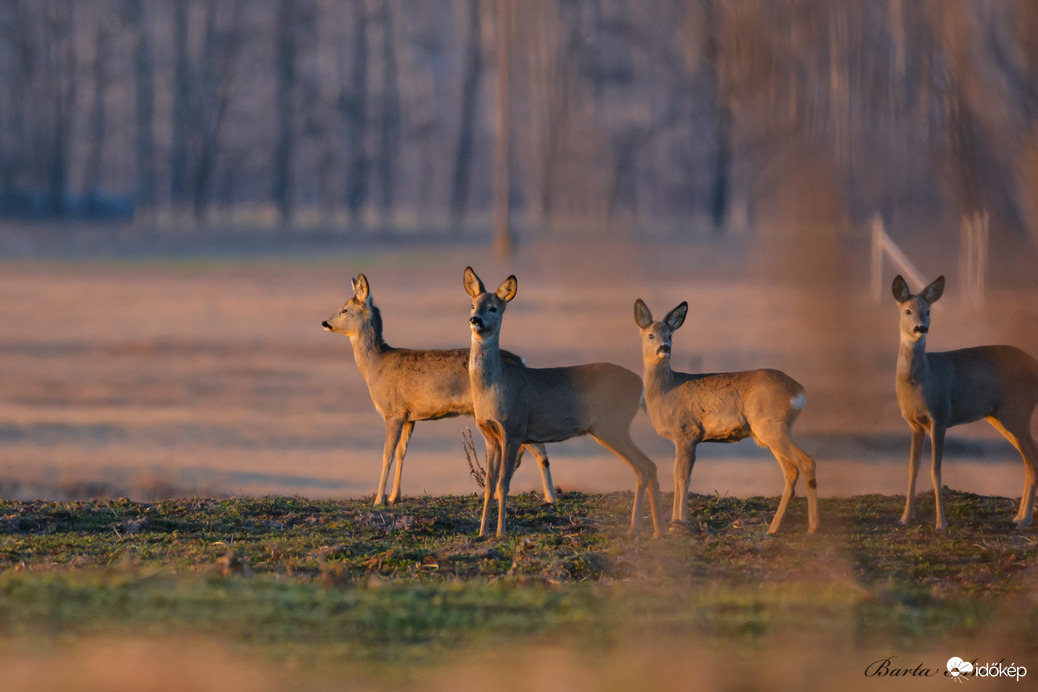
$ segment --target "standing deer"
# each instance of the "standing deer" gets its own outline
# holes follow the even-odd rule
[[[1025,482],[1019,510],[1013,520],[1018,529],[1031,526],[1038,473],[1038,448],[1031,434],[1031,418],[1038,401],[1038,361],[1015,347],[1002,345],[976,347],[936,353],[926,353],[926,338],[930,324],[931,305],[943,295],[945,280],[942,275],[916,295],[912,295],[905,280],[899,274],[893,281],[892,292],[900,311],[900,339],[896,375],[896,393],[900,409],[911,430],[908,494],[900,524],[907,525],[912,520],[915,485],[925,433],[929,433],[932,449],[932,477],[936,506],[935,526],[938,531],[947,531],[941,495],[941,466],[945,435],[948,427],[984,419],[1003,435],[1020,453],[1025,465]]]
[[[488,533],[492,493],[496,491],[498,502],[497,536],[506,536],[506,505],[510,482],[520,444],[560,441],[587,434],[633,467],[637,479],[630,533],[635,534],[640,530],[644,496],[648,489],[655,537],[663,536],[656,465],[635,444],[630,436],[630,425],[642,403],[643,386],[637,375],[617,365],[601,363],[564,367],[535,369],[503,359],[499,344],[501,325],[506,306],[517,294],[517,279],[510,275],[493,294],[486,291],[483,283],[471,268],[464,271],[464,286],[472,301],[469,323],[472,332],[469,365],[475,418],[484,436],[490,457],[488,467],[480,532],[482,537]]]
[[[713,374],[687,374],[673,371],[671,365],[672,334],[685,322],[688,306],[684,301],[666,315],[662,322],[656,322],[645,303],[639,298],[634,307],[635,321],[641,332],[646,406],[656,432],[675,444],[673,522],[687,520],[687,493],[697,445],[701,442],[736,442],[750,436],[760,445],[769,447],[782,469],[785,482],[783,496],[767,533],[773,534],[778,531],[789,501],[794,495],[799,473],[803,472],[807,480],[808,533],[816,533],[818,526],[815,461],[792,440],[791,428],[806,403],[805,391],[801,385],[781,371],[769,369]]]
[[[416,421],[434,420],[473,413],[468,367],[469,349],[437,350],[412,350],[389,347],[383,340],[381,313],[372,301],[368,281],[362,273],[352,282],[354,295],[335,315],[321,323],[325,330],[344,334],[350,337],[357,366],[366,382],[374,405],[385,421],[386,430],[381,477],[374,505],[382,505],[386,500],[386,488],[391,467],[395,457],[396,471],[393,489],[388,498],[390,505],[399,501],[404,457]],[[556,496],[550,473],[549,461],[543,446],[532,444],[529,448],[540,466],[546,502],[555,503]],[[506,352],[503,356],[511,362],[522,363],[521,358]]]

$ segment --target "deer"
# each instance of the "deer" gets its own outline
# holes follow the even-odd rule
[[[496,492],[498,507],[496,536],[506,536],[507,497],[518,450],[521,444],[556,442],[587,434],[631,466],[637,476],[629,534],[640,533],[644,499],[647,492],[655,537],[664,535],[659,503],[659,487],[655,463],[637,447],[630,435],[630,426],[643,401],[642,382],[635,373],[612,363],[596,363],[564,367],[532,368],[505,359],[499,343],[505,308],[517,295],[517,278],[512,274],[490,293],[471,266],[464,269],[464,288],[472,300],[469,319],[471,343],[468,367],[471,381],[474,416],[486,442],[489,458],[480,528],[481,538],[489,534],[492,497]]]
[[[931,321],[931,307],[943,294],[946,279],[941,275],[917,294],[912,294],[904,278],[899,274],[892,282],[892,292],[899,309],[899,347],[896,371],[896,395],[901,412],[910,427],[909,482],[905,508],[899,523],[907,526],[913,518],[915,486],[925,435],[930,436],[932,456],[931,474],[936,504],[935,530],[947,533],[941,493],[941,469],[945,435],[949,427],[984,419],[1005,437],[1021,455],[1025,468],[1025,481],[1019,509],[1012,521],[1019,530],[1031,526],[1038,476],[1038,448],[1031,434],[1031,418],[1038,402],[1038,361],[1020,349],[1006,345],[981,346],[942,352],[926,353],[926,341]]]
[[[672,523],[687,522],[687,493],[699,442],[732,443],[749,437],[770,450],[778,462],[784,477],[784,489],[778,508],[767,532],[772,535],[778,531],[801,472],[806,477],[808,509],[808,533],[816,533],[819,525],[816,492],[815,461],[792,439],[791,428],[806,404],[805,390],[798,382],[780,370],[762,369],[726,373],[690,374],[673,371],[671,363],[673,333],[686,321],[688,302],[683,302],[668,313],[662,321],[655,321],[644,300],[636,299],[633,316],[641,334],[646,408],[656,433],[674,443],[675,451]]]
[[[381,312],[373,303],[368,280],[362,273],[351,281],[354,294],[335,315],[321,323],[325,330],[346,335],[350,338],[357,367],[365,381],[376,409],[385,421],[385,440],[379,486],[374,501],[375,505],[394,504],[402,499],[401,486],[404,459],[415,422],[474,414],[468,371],[469,349],[421,350],[394,348],[383,341]],[[550,463],[543,445],[525,446],[535,458],[541,471],[545,501],[552,505],[557,499],[550,472]],[[386,497],[388,478],[395,459],[396,469],[392,492]],[[523,362],[519,356],[505,351],[503,358],[514,363]]]

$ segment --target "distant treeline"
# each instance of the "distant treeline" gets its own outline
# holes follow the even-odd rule
[[[896,225],[922,219],[937,225],[983,207],[1001,232],[1038,238],[1038,5],[1029,0],[479,0],[6,0],[0,4],[0,214],[12,217],[114,216],[202,225],[237,216],[277,226],[324,225],[459,228],[486,225],[492,202],[492,166],[500,11],[511,12],[511,205],[524,224],[561,233],[570,228],[738,228],[784,220],[848,227],[879,211]]]

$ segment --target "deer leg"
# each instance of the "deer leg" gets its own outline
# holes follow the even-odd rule
[[[1038,449],[1034,440],[1030,435],[1030,416],[1012,427],[1017,432],[1012,432],[1002,422],[992,418],[987,418],[988,422],[1000,432],[1020,453],[1025,466],[1025,481],[1019,509],[1012,521],[1020,528],[1026,528],[1032,524],[1033,516],[1033,509],[1038,478]]]
[[[388,499],[388,504],[395,504],[402,498],[401,491],[401,485],[404,457],[406,453],[407,447],[414,428],[414,421],[407,420],[403,424],[399,440],[396,446],[395,456],[396,466],[393,490]]]
[[[530,444],[525,446],[534,457],[540,468],[543,486],[545,502],[551,504],[555,504],[557,500],[554,486],[551,477],[549,460],[545,449],[542,444]]]
[[[383,454],[383,462],[379,485],[374,504],[377,506],[384,504],[386,500],[386,487],[388,483],[389,475],[397,445],[402,433],[402,429],[404,425],[404,421],[399,419],[386,419],[386,433]]]
[[[498,440],[484,432],[484,438],[487,448],[487,471],[484,480],[484,503],[479,534],[482,538],[487,536],[493,495],[497,486],[501,463],[501,449]]]
[[[919,469],[923,444],[925,429],[921,427],[912,427],[911,434],[911,442],[909,462],[909,483],[907,493],[905,509],[899,523],[906,526],[911,520],[914,514],[914,508],[913,506],[917,474]]]
[[[1029,435],[1021,440],[1023,441],[1021,453],[1025,464],[1025,483],[1021,501],[1021,506],[1018,512],[1019,520],[1015,522],[1018,529],[1026,528],[1032,525],[1036,493],[1038,489],[1038,447],[1033,439]]]
[[[612,432],[606,433],[608,437],[592,432],[594,439],[629,464],[636,474],[636,486],[631,524],[629,532],[632,536],[639,532],[641,525],[642,502],[647,491],[653,520],[654,536],[659,538],[664,536],[662,513],[660,507],[659,486],[656,464],[638,448],[630,437],[629,432],[619,433]]]
[[[672,510],[672,522],[679,522],[686,521],[688,517],[688,504],[687,500],[690,481],[690,477],[695,460],[696,440],[685,440],[675,445],[674,484],[674,494]]]
[[[807,486],[808,522],[808,534],[817,533],[819,524],[817,502],[817,484],[814,460],[786,434],[770,448],[782,468],[785,484],[783,495],[778,509],[769,528],[768,534],[773,534],[778,531],[789,500],[796,496],[795,489],[800,473],[804,474]]]
[[[934,423],[931,429],[932,461],[931,475],[935,494],[935,529],[940,532],[946,532],[946,524],[941,493],[941,468],[943,453],[943,447],[946,429],[942,424]]]
[[[506,528],[507,508],[507,498],[510,487],[510,482],[515,469],[515,464],[521,444],[516,440],[506,436],[501,457],[502,471],[498,479],[497,492],[499,509],[497,531],[497,537],[504,537],[508,534]]]
[[[778,461],[783,473],[784,481],[784,488],[778,507],[767,532],[770,535],[774,535],[779,529],[789,501],[792,497],[794,493],[795,482],[799,473],[793,463],[781,455],[773,449],[773,453]]]

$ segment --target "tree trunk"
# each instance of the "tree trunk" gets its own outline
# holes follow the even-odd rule
[[[497,0],[498,20],[498,46],[497,61],[496,110],[493,187],[493,232],[495,253],[501,260],[510,258],[514,249],[514,241],[510,225],[510,60],[513,31],[513,18],[514,6],[511,0]]]
[[[341,108],[345,113],[346,119],[347,161],[346,204],[354,225],[360,224],[367,193],[368,161],[365,149],[366,131],[366,110],[368,59],[369,55],[367,10],[363,1],[357,1],[354,25],[353,60],[350,92],[340,97]]]
[[[380,222],[384,229],[391,223],[391,213],[394,200],[395,172],[396,157],[400,135],[400,102],[396,53],[396,42],[393,24],[393,14],[390,0],[382,0],[382,11],[383,84],[380,138],[380,155],[377,160],[380,191]]]
[[[288,226],[293,212],[294,192],[294,173],[293,166],[295,150],[294,102],[296,74],[297,46],[295,35],[296,23],[294,0],[279,0],[276,31],[277,51],[275,68],[277,87],[275,93],[277,121],[277,132],[273,155],[273,169],[274,181],[272,195],[283,228]]]
[[[144,0],[126,0],[124,7],[124,20],[133,32],[133,58],[135,82],[135,109],[136,131],[135,136],[136,202],[137,208],[151,214],[156,202],[154,158],[154,128],[153,123],[155,102],[154,61],[151,42],[143,10]]]
[[[468,203],[474,144],[476,106],[479,86],[483,70],[480,9],[481,0],[468,0],[468,30],[465,69],[462,86],[458,138],[450,201],[451,218],[456,230],[460,230],[465,218]]]

